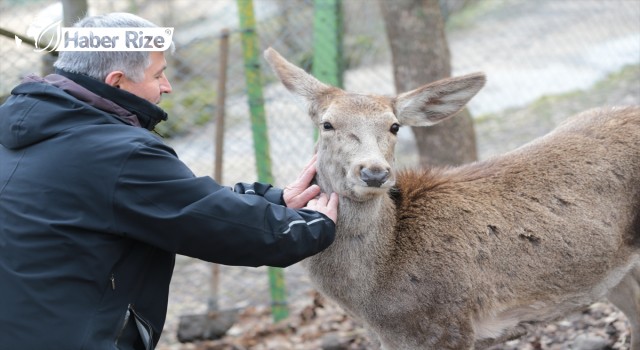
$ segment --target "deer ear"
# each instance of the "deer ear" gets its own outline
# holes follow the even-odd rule
[[[484,85],[486,81],[485,75],[481,73],[475,73],[459,77],[443,79],[408,92],[403,93],[396,97],[394,103],[396,115],[401,124],[413,126],[428,126],[436,124],[454,115],[462,109],[466,104]]]
[[[272,48],[268,48],[264,53],[265,58],[276,75],[285,87],[289,91],[296,96],[303,99],[298,99],[309,112],[313,119],[318,113],[313,112],[317,110],[323,105],[327,103],[327,99],[323,97],[337,93],[340,89],[324,84],[303,70],[288,61]]]
[[[315,96],[330,87],[322,83],[302,69],[289,62],[276,51],[272,48],[268,48],[264,53],[265,58],[278,78],[289,91],[296,95],[301,96],[309,100],[313,100]]]

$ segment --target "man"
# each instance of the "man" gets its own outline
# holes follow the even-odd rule
[[[169,284],[176,253],[222,264],[253,266],[267,265],[285,267],[323,250],[334,240],[338,196],[320,194],[318,186],[308,186],[316,172],[314,158],[292,185],[280,190],[265,184],[237,184],[233,190],[221,186],[208,177],[196,177],[150,130],[168,116],[156,105],[172,88],[164,73],[166,63],[163,52],[60,52],[55,74],[42,78],[30,76],[14,89],[11,96],[0,110],[0,347],[8,349],[151,349],[157,344],[165,319]],[[83,27],[153,27],[152,23],[131,14],[111,14],[85,18],[76,25]]]

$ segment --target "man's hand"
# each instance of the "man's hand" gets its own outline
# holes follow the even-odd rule
[[[298,209],[302,208],[312,199],[316,197],[320,194],[320,187],[317,185],[310,185],[310,183],[313,179],[316,173],[316,167],[317,155],[314,155],[310,161],[305,167],[297,179],[291,184],[285,187],[283,191],[283,199],[287,206],[294,209]]]
[[[333,193],[329,196],[321,192],[318,185],[309,185],[316,173],[316,169],[317,155],[314,155],[310,161],[305,167],[299,177],[291,184],[285,187],[283,191],[283,198],[287,206],[294,209],[300,209],[302,208],[317,211],[325,215],[335,222],[337,221],[338,199],[338,195]]]
[[[336,193],[332,193],[328,198],[326,194],[322,193],[317,199],[313,199],[309,201],[305,209],[309,209],[317,211],[325,215],[331,219],[335,223],[337,222],[338,204],[338,196]]]

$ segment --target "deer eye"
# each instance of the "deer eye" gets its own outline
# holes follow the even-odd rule
[[[323,129],[326,130],[332,130],[334,129],[331,123],[329,122],[324,122],[322,125]]]
[[[394,123],[394,125],[393,123],[390,129],[390,132],[395,135],[397,134],[400,128],[400,125],[398,123]]]

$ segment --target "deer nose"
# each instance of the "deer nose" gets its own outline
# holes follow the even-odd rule
[[[379,187],[388,179],[390,174],[389,170],[378,168],[363,168],[360,173],[360,178],[366,183],[368,187]]]

